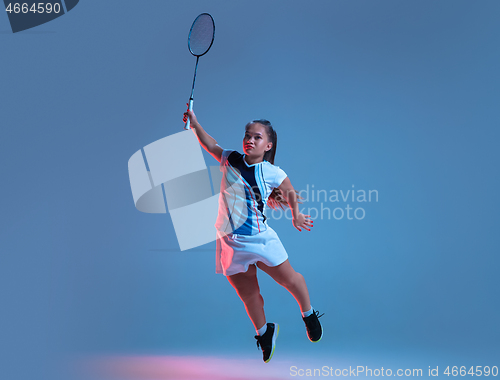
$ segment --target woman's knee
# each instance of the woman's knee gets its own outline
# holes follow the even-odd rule
[[[235,289],[238,295],[241,300],[247,307],[250,305],[257,306],[255,305],[260,305],[263,307],[264,300],[261,294],[260,295],[260,290],[257,286],[257,288],[253,287],[247,288],[241,287]]]
[[[301,274],[297,272],[294,272],[288,276],[285,277],[280,279],[279,284],[288,289],[291,288],[295,288],[301,284],[304,280],[304,278]]]
[[[260,293],[260,289],[257,284],[256,286],[242,287],[238,289],[236,289],[239,296],[244,302],[249,302],[253,300],[261,298],[262,300],[262,297]]]

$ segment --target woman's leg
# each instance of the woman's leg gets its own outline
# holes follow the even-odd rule
[[[268,266],[262,262],[257,262],[257,266],[273,278],[278,283],[287,289],[294,297],[300,306],[301,312],[305,312],[311,309],[310,298],[304,277],[293,269],[288,259],[280,265],[272,267]]]
[[[254,325],[255,329],[257,330],[263,327],[266,323],[265,313],[263,308],[264,304],[263,296],[261,296],[256,274],[256,267],[253,263],[248,269],[247,272],[235,274],[236,275],[227,276],[227,278],[236,291],[238,295],[244,304],[248,315]]]

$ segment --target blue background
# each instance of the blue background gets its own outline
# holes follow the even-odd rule
[[[222,275],[215,275],[214,243],[180,253],[169,214],[143,214],[134,208],[127,168],[129,156],[147,144],[183,130],[182,115],[190,93],[195,60],[187,50],[187,33],[198,13],[211,12],[216,24],[216,39],[209,53],[200,59],[193,106],[200,122],[222,147],[241,150],[245,122],[258,118],[270,119],[278,132],[277,164],[287,173],[296,189],[378,190],[378,202],[329,202],[325,207],[363,207],[367,215],[361,220],[316,218],[312,231],[298,232],[285,217],[269,221],[287,249],[293,267],[305,277],[314,307],[321,311],[325,335],[319,344],[308,342],[298,306],[291,295],[260,271],[259,277],[268,320],[281,323],[277,351],[266,369],[295,357],[296,365],[305,367],[315,359],[332,366],[341,355],[347,363],[402,366],[500,365],[499,290],[499,165],[500,5],[497,1],[251,1],[176,1],[86,0],[64,16],[33,29],[12,35],[6,14],[0,15],[1,66],[0,213],[0,371],[9,379],[77,378],[82,371],[71,371],[73,358],[112,355],[185,355],[253,358],[263,366],[253,338],[255,331],[236,292]],[[204,151],[207,166],[218,163]],[[320,202],[309,201],[303,206],[320,208]],[[81,378],[104,378],[104,374],[92,373]]]

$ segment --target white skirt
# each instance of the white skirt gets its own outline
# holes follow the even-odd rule
[[[275,231],[268,225],[266,230],[257,234],[253,235],[229,234],[224,236],[217,230],[216,251],[216,273],[221,273],[227,276],[247,271],[250,265],[260,261],[269,266],[276,266],[282,263],[288,259],[287,253],[283,245]]]

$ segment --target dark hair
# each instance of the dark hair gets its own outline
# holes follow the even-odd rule
[[[245,131],[253,124],[258,123],[264,126],[268,137],[268,141],[272,143],[272,148],[268,151],[265,152],[263,159],[269,162],[274,165],[275,156],[277,147],[277,134],[272,125],[268,120],[264,119],[260,119],[258,120],[254,120],[246,124]],[[280,208],[284,210],[284,206],[290,206],[286,200],[283,196],[281,190],[277,188],[274,188],[267,201],[268,206],[274,209]],[[303,199],[295,189],[297,197],[297,201],[301,204],[300,199]]]

